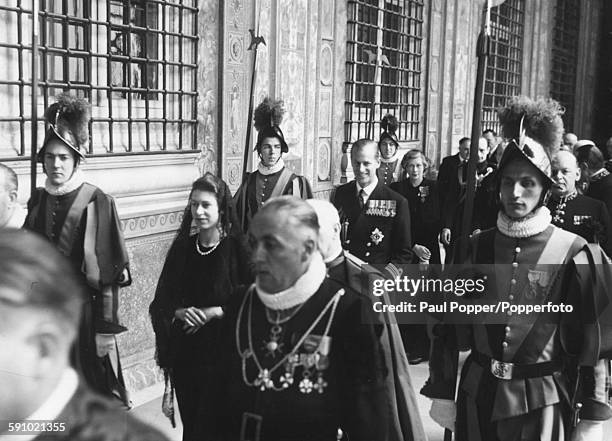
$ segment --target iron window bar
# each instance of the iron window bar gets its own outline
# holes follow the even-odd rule
[[[521,89],[524,28],[525,0],[507,0],[502,5],[491,8],[491,49],[486,72],[482,125],[483,129],[491,129],[499,132],[500,127],[497,115],[497,109],[506,104],[508,98],[520,94]]]
[[[551,88],[550,93],[551,97],[559,101],[565,109],[563,118],[566,131],[571,132],[574,121],[576,77],[577,77],[576,66],[580,20],[580,0],[557,0],[555,8],[555,19],[553,33],[551,77]]]
[[[40,0],[40,30],[38,55],[40,76],[38,91],[34,95],[38,101],[40,133],[43,129],[42,113],[52,101],[55,93],[69,91],[87,98],[92,104],[91,139],[88,155],[101,156],[197,151],[197,77],[198,15],[197,0],[96,0],[89,2],[70,0]],[[14,72],[0,78],[0,89],[10,101],[12,96],[17,105],[0,114],[0,125],[6,135],[0,146],[0,161],[29,158],[28,140],[32,119],[29,109],[33,94],[30,67],[32,46],[27,27],[32,15],[31,2],[27,0],[15,0],[13,5],[0,5],[0,12],[8,16],[10,35],[0,36],[0,50],[18,62]],[[112,39],[121,33],[125,43],[123,53],[111,50]],[[111,7],[123,7],[122,22],[113,22]],[[5,152],[15,150],[16,156]],[[124,75],[118,75],[120,66]],[[161,145],[154,141],[161,138]]]
[[[420,0],[348,0],[347,77],[345,83],[345,145],[367,136],[370,119],[374,122],[371,137],[377,138],[380,131],[380,122],[385,113],[393,113],[399,121],[398,136],[401,141],[410,141],[419,139],[420,105],[422,62],[423,18],[424,2]],[[380,82],[375,84],[376,68],[366,50],[373,54],[386,56],[390,63],[380,68]],[[370,115],[373,108],[376,114]]]

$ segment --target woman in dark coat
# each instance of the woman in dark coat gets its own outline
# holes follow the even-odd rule
[[[438,237],[441,225],[439,201],[436,181],[424,178],[428,165],[427,157],[420,151],[415,149],[406,153],[402,160],[403,179],[390,185],[390,188],[404,196],[408,200],[410,208],[411,235],[413,239],[414,263],[425,262],[436,264],[440,263],[440,255]]]
[[[207,396],[214,379],[211,374],[218,352],[225,349],[218,347],[225,304],[237,286],[250,283],[252,279],[249,263],[249,252],[241,235],[232,233],[236,229],[230,192],[225,182],[209,173],[194,182],[179,232],[169,251],[158,284],[154,300],[150,306],[150,313],[156,337],[157,360],[166,377],[166,393],[164,399],[164,413],[173,420],[172,397],[175,389],[184,429],[183,440],[204,439],[195,429],[196,413],[205,403],[200,402]],[[192,225],[198,230],[192,235]]]
[[[402,160],[403,179],[390,185],[390,188],[404,196],[409,201],[411,229],[411,236],[413,240],[414,263],[428,263],[439,264],[441,260],[438,237],[441,228],[439,200],[436,181],[424,178],[429,162],[421,151],[414,149],[406,153]],[[429,339],[425,324],[415,324],[413,325],[402,325],[400,328],[409,363],[416,364],[428,359],[429,349]]]

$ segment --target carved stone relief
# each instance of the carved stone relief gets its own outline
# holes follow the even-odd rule
[[[325,86],[331,86],[333,79],[333,53],[331,45],[327,42],[323,42],[321,46],[320,67],[320,76],[321,84]]]
[[[320,140],[318,151],[317,172],[317,176],[319,181],[327,181],[330,179],[331,167],[331,149],[329,144],[330,140],[329,139],[325,140]]]
[[[219,3],[215,0],[199,0],[198,33],[200,37],[198,55],[198,87],[199,91],[198,100],[198,136],[197,143],[202,152],[196,163],[201,174],[207,171],[217,173],[217,130],[218,124],[217,120],[218,90],[218,45],[219,25],[218,21],[219,11]]]

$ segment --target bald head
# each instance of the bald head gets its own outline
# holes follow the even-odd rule
[[[577,160],[573,153],[563,150],[556,153],[551,160],[552,176],[554,183],[551,188],[552,194],[558,197],[563,197],[573,193],[576,189],[576,183],[580,176],[580,171]]]
[[[18,190],[18,183],[17,176],[11,168],[1,163],[0,164],[0,228],[6,226],[10,219],[17,204]]]
[[[563,136],[563,145],[571,151],[573,151],[574,146],[577,142],[578,140],[577,136],[573,133],[565,133]]]
[[[341,227],[339,215],[337,209],[330,202],[317,199],[308,199],[307,201],[316,213],[319,224],[319,248],[325,261],[336,258],[340,253],[342,249],[340,237],[340,233]]]

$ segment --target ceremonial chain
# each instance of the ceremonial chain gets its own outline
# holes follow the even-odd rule
[[[559,223],[563,224],[564,222],[563,216],[565,213],[564,209],[565,209],[567,202],[568,202],[576,198],[578,194],[576,190],[569,195],[560,198],[554,210],[553,217],[553,221]]]
[[[280,310],[274,310],[278,316],[275,320],[270,317],[270,309],[265,306],[266,317],[268,321],[272,326],[270,330],[269,341],[265,344],[265,348],[269,351],[267,355],[275,356],[276,352],[280,352],[284,344],[280,341],[283,330],[281,325],[287,322],[295,316],[301,309],[305,302],[304,303],[284,311],[290,312],[285,317],[281,319],[282,314]]]
[[[220,238],[218,242],[213,245],[211,249],[207,251],[203,251],[200,247],[199,241],[199,237],[197,234],[195,237],[196,249],[196,250],[201,256],[206,256],[212,253],[219,245],[223,239],[223,237]]]
[[[249,289],[243,300],[238,314],[236,326],[236,346],[242,361],[242,373],[244,383],[250,387],[257,387],[262,391],[269,389],[279,392],[287,388],[294,383],[293,374],[296,366],[300,364],[301,358],[296,352],[331,308],[331,312],[321,342],[327,339],[340,297],[344,294],[345,290],[341,289],[334,295],[295,345],[291,351],[269,369],[263,368],[253,347],[252,332],[253,294],[255,290],[254,286]],[[327,385],[320,374],[316,386],[309,378],[311,374],[307,370],[307,366],[304,366],[304,378],[300,383],[300,392],[309,393],[315,387],[321,394]],[[244,309],[247,299],[249,303],[247,323],[248,347],[245,351],[241,351],[240,331]],[[247,379],[246,364],[247,360],[252,357],[259,372],[256,379],[251,382]],[[272,374],[282,365],[286,365],[286,372],[280,377],[281,387],[275,386]],[[312,356],[310,361],[315,366],[322,356],[320,352],[321,343]],[[302,306],[300,305],[283,323],[294,317]]]

